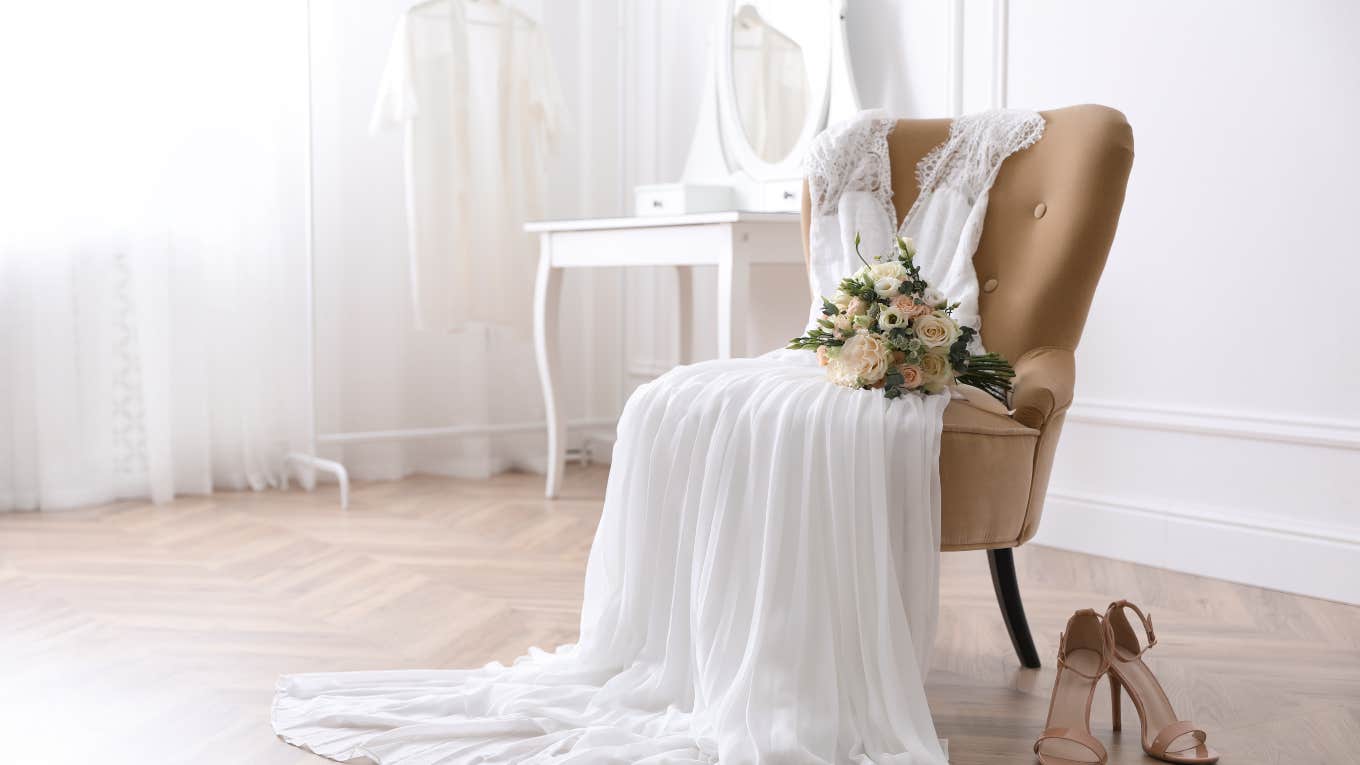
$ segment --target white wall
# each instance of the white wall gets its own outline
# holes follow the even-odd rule
[[[1360,280],[1357,246],[1345,226],[1355,207],[1354,179],[1360,171],[1360,145],[1351,138],[1360,115],[1360,50],[1353,42],[1360,6],[1341,2],[1011,2],[1009,10],[1009,102],[1042,108],[1094,101],[1120,108],[1134,127],[1136,157],[1120,228],[1079,352],[1077,399],[1060,448],[1039,542],[1351,602],[1360,602],[1360,505],[1360,340],[1353,289]],[[986,70],[988,57],[969,54],[968,62]]]

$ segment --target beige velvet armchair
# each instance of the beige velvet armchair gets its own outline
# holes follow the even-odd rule
[[[993,585],[1015,650],[1024,667],[1038,667],[1040,663],[1028,627],[1016,579],[1012,549],[1032,538],[1038,527],[1058,438],[1073,395],[1075,351],[1118,224],[1133,157],[1132,129],[1120,112],[1103,106],[1085,105],[1042,112],[1047,124],[1041,141],[1006,160],[992,189],[983,233],[974,261],[982,291],[980,302],[984,344],[1009,359],[1017,371],[1010,412],[984,393],[968,390],[968,400],[954,400],[945,411],[940,462],[942,501],[942,551],[988,549]],[[899,120],[889,139],[894,204],[900,221],[916,200],[915,166],[924,155],[947,138],[950,120]],[[805,183],[803,198],[803,236],[807,248],[810,205]]]

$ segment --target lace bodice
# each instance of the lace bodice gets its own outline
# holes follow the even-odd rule
[[[1041,139],[1045,121],[1036,111],[994,110],[961,117],[953,122],[947,140],[927,154],[918,164],[916,173],[920,194],[899,230],[896,224],[887,138],[897,122],[880,110],[866,112],[827,129],[814,141],[805,163],[812,208],[810,278],[816,295],[831,295],[841,279],[862,265],[855,253],[855,237],[861,237],[861,252],[867,260],[890,250],[895,235],[914,238],[923,277],[960,305],[954,315],[960,322],[981,330],[976,275],[972,264],[987,207],[988,192],[1005,158]],[[817,318],[821,302],[815,299],[809,315],[811,324]],[[974,350],[983,350],[980,337]]]
[[[830,127],[816,138],[804,163],[814,215],[834,215],[844,190],[867,192],[884,207],[885,213],[895,217],[892,202],[891,169],[888,159],[887,137],[896,122],[881,111],[870,111],[850,120]]]
[[[957,188],[973,199],[990,188],[1004,160],[1014,152],[1030,147],[1042,137],[1045,123],[1041,115],[1034,112],[1015,110],[993,110],[960,117],[954,121],[947,140],[927,154],[918,164],[916,171],[918,186],[922,191],[934,191],[945,185]]]

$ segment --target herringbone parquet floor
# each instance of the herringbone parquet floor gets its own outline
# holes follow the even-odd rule
[[[482,482],[426,478],[357,486],[351,511],[339,511],[333,491],[221,495],[164,505],[124,504],[80,511],[0,515],[0,761],[5,765],[68,763],[301,763],[322,761],[276,741],[268,726],[268,708],[275,676],[283,672],[465,666],[513,658],[529,645],[551,646],[574,639],[585,561],[603,494],[605,471],[595,467],[569,472],[566,499],[546,503],[538,476],[508,475]],[[1030,546],[1017,553],[1026,600],[1046,666],[1037,672],[1019,669],[1006,639],[981,553],[944,555],[941,627],[928,689],[937,724],[957,765],[1031,762],[1030,745],[1046,713],[1057,634],[1071,610],[1127,596],[1151,608],[1162,644],[1149,656],[1182,714],[1206,725],[1229,765],[1360,763],[1360,609]],[[1095,734],[1110,744],[1112,763],[1144,763],[1133,728],[1116,737],[1109,730],[1108,695],[1097,694]]]

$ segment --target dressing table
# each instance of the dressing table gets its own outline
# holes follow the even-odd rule
[[[720,4],[700,111],[681,181],[637,188],[635,216],[526,223],[525,230],[541,236],[534,300],[534,341],[547,421],[548,442],[546,496],[553,499],[560,491],[566,455],[566,422],[557,391],[560,370],[556,331],[563,268],[675,267],[680,311],[677,317],[681,364],[690,363],[694,266],[716,266],[717,358],[742,357],[745,349],[751,266],[781,264],[803,269],[804,259],[799,216],[802,158],[813,138],[827,125],[859,111],[847,58],[843,0],[791,4],[773,0],[714,0]]]

